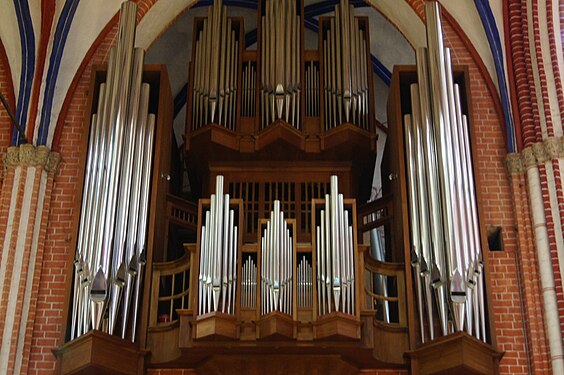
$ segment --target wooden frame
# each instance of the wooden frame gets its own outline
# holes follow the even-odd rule
[[[257,238],[257,289],[256,304],[257,336],[258,339],[274,339],[287,338],[292,339],[296,338],[297,312],[297,287],[296,283],[297,253],[297,242],[296,219],[284,219],[291,229],[292,237],[292,269],[293,273],[292,292],[292,314],[288,315],[277,311],[273,311],[265,315],[260,314],[263,301],[261,301],[261,284],[258,279],[261,273],[262,247],[261,249],[261,234],[263,228],[270,219],[259,219]]]
[[[203,315],[198,315],[198,277],[201,243],[201,231],[198,229],[197,236],[196,250],[192,259],[194,266],[191,276],[191,288],[190,293],[191,309],[194,317],[192,333],[195,340],[202,339],[213,339],[218,338],[239,339],[239,322],[238,317],[240,313],[240,287],[236,288],[235,307],[234,314],[227,314],[219,312],[214,312]],[[210,207],[211,203],[211,199],[200,199],[198,205],[198,224],[197,228],[201,228],[204,220],[204,210]],[[242,236],[238,233],[237,241],[237,287],[241,278],[242,244]],[[238,222],[237,227],[241,228],[243,216],[242,200],[238,199],[230,199],[229,206],[238,210]]]
[[[317,295],[317,283],[314,283],[313,288],[314,301],[313,306],[313,318],[314,324],[313,331],[313,335],[315,339],[360,339],[360,329],[361,323],[360,316],[362,297],[364,289],[364,268],[360,267],[362,254],[359,250],[357,234],[358,235],[356,199],[343,199],[344,207],[351,209],[352,219],[353,233],[354,261],[355,269],[355,314],[351,315],[338,312],[333,312],[322,316],[318,316]],[[312,214],[312,236],[311,240],[312,244],[312,267],[315,272],[317,266],[316,247],[316,225],[317,207],[325,206],[325,200],[321,199],[313,199],[311,212]]]
[[[143,70],[143,82],[149,83],[151,87],[150,92],[149,111],[156,114],[156,124],[152,175],[147,237],[147,263],[145,268],[144,285],[149,285],[152,278],[153,249],[156,243],[164,243],[163,229],[166,205],[166,199],[169,183],[167,177],[170,173],[170,161],[169,144],[172,140],[172,99],[167,70],[165,65],[155,65],[145,64]],[[107,67],[103,65],[97,65],[93,67],[90,85],[88,102],[84,116],[84,124],[82,142],[82,153],[79,160],[80,170],[78,178],[79,183],[77,187],[78,191],[74,212],[73,238],[70,242],[75,250],[78,238],[78,228],[80,217],[88,143],[92,114],[96,112],[99,93],[99,87],[101,82],[105,81]],[[150,300],[150,288],[146,287],[143,291],[140,307],[135,347],[140,348],[146,348]],[[63,371],[66,365],[61,362],[74,361],[73,357],[63,353],[81,353],[73,350],[73,345],[83,345],[79,338],[63,345],[62,349],[57,352],[59,359],[58,367]],[[68,277],[66,300],[70,302],[64,307],[63,316],[63,321],[68,322],[72,302],[70,299],[73,277]],[[95,347],[111,340],[125,341],[110,335],[108,339],[101,339],[102,333],[94,331],[88,336]],[[62,342],[66,342],[68,326],[64,325],[62,334]],[[74,273],[74,266],[69,266],[69,272]],[[124,350],[131,350],[130,346],[124,346]],[[74,251],[69,252],[74,259]],[[73,260],[69,259],[68,264],[72,264]]]
[[[416,66],[395,66],[388,101],[388,117],[389,129],[386,150],[393,150],[384,154],[382,169],[383,181],[387,182],[387,190],[383,193],[394,192],[393,209],[396,216],[394,223],[394,248],[403,250],[403,257],[405,261],[405,270],[407,290],[410,345],[412,350],[419,346],[418,339],[415,303],[415,295],[413,289],[413,280],[411,275],[410,256],[410,250],[406,169],[404,137],[403,132],[403,115],[410,111],[409,85],[417,81]],[[483,220],[483,211],[480,186],[481,180],[477,158],[475,127],[469,126],[471,150],[474,172],[481,244],[484,262],[486,298],[488,316],[493,317],[492,304],[487,301],[492,301],[491,290],[491,284],[488,260],[489,251],[486,232]],[[473,120],[473,109],[469,84],[468,68],[464,66],[453,66],[454,81],[460,85],[462,109],[468,116],[468,123],[471,125]],[[495,349],[496,345],[495,329],[493,319],[486,319],[488,324],[487,330],[491,344]]]

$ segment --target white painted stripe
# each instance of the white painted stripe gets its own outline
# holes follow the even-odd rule
[[[14,177],[11,195],[11,200],[8,214],[8,218],[3,246],[2,258],[0,264],[0,307],[3,306],[5,301],[2,300],[4,284],[7,270],[8,256],[10,252],[11,240],[15,210],[16,205],[18,200],[18,192],[19,184],[21,173],[21,167],[16,167],[14,173]],[[2,343],[0,340],[0,344]]]
[[[29,263],[23,303],[22,314],[20,322],[20,329],[18,334],[18,338],[15,361],[14,374],[20,374],[23,361],[23,356],[25,344],[25,338],[28,327],[28,319],[33,288],[33,284],[39,240],[39,236],[41,229],[41,224],[43,213],[43,209],[45,194],[47,183],[47,172],[41,170],[40,182],[36,212],[33,233]],[[30,326],[33,326],[33,322],[31,322]]]
[[[564,363],[561,358],[563,354],[562,339],[556,294],[554,288],[555,284],[554,280],[554,276],[549,247],[548,232],[545,225],[537,226],[536,224],[541,223],[545,221],[545,216],[543,199],[540,180],[539,170],[537,166],[533,166],[527,170],[527,177],[529,189],[529,194],[535,238],[535,245],[537,252],[541,283],[543,291],[543,301],[545,325],[549,345],[553,374],[564,374]]]
[[[548,99],[554,134],[557,138],[562,136],[562,127],[557,95],[551,55],[548,29],[547,24],[547,0],[538,0],[538,8],[539,20],[538,20],[541,50],[544,66],[546,78],[546,89],[548,93]],[[561,55],[562,50],[558,51]]]
[[[8,365],[12,343],[11,337],[14,329],[15,313],[17,304],[20,280],[17,276],[21,273],[23,264],[23,257],[25,249],[25,245],[28,226],[31,201],[33,190],[33,182],[35,178],[36,167],[28,167],[25,185],[20,218],[17,237],[14,260],[14,266],[11,281],[5,318],[5,323],[2,338],[2,346],[0,350],[0,375],[8,374]]]

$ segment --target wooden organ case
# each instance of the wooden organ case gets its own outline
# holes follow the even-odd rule
[[[393,211],[389,198],[368,204],[376,155],[376,137],[368,19],[354,15],[354,8],[344,1],[336,9],[337,17],[320,17],[318,50],[304,49],[304,1],[258,1],[258,38],[256,51],[245,48],[243,19],[229,16],[229,10],[216,1],[208,10],[208,17],[195,18],[188,86],[185,143],[185,156],[193,197],[200,199],[197,206],[179,199],[169,200],[168,222],[192,231],[195,241],[184,245],[186,253],[181,259],[154,265],[148,348],[151,352],[148,367],[189,367],[201,372],[263,373],[283,369],[287,374],[319,371],[348,374],[367,368],[396,368],[405,366],[403,355],[409,348],[404,266],[389,259],[375,260],[371,255],[370,237],[376,228],[392,228]],[[341,255],[328,252],[332,234],[343,240]],[[389,287],[384,291],[380,287],[384,278]],[[216,244],[219,232],[223,243]]]
[[[418,81],[416,68],[403,66],[395,68],[388,103],[389,132],[383,163],[384,197],[368,203],[376,156],[375,100],[372,78],[368,18],[354,15],[354,8],[345,0],[336,6],[334,17],[319,17],[318,49],[304,48],[304,0],[262,0],[258,2],[256,51],[246,48],[243,18],[229,16],[229,11],[218,1],[208,8],[207,17],[195,18],[188,83],[184,158],[190,182],[191,201],[169,194],[169,176],[172,102],[166,69],[160,66],[144,66],[143,81],[151,84],[150,108],[157,116],[147,232],[145,279],[142,284],[137,333],[124,323],[126,335],[134,335],[135,344],[93,329],[57,349],[61,373],[102,373],[141,374],[147,369],[182,369],[199,373],[313,373],[350,374],[372,369],[410,369],[412,374],[496,374],[501,354],[496,351],[492,323],[484,324],[482,341],[459,331],[425,343],[425,330],[438,322],[438,316],[423,325],[417,299],[418,288],[410,262],[411,253],[406,145],[403,117],[411,111],[410,85]],[[454,80],[460,86],[463,110],[470,118],[472,110],[466,69],[454,67]],[[101,83],[106,80],[106,71],[100,66],[93,74],[87,122],[95,112]],[[178,251],[171,245],[180,229],[189,240]],[[488,265],[484,263],[485,283],[487,287]]]

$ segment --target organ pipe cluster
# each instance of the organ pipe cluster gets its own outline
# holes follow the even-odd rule
[[[81,336],[91,329],[101,329],[113,335],[119,326],[121,337],[125,338],[128,325],[131,320],[131,340],[135,338],[139,294],[147,252],[146,245],[149,193],[150,187],[155,115],[149,113],[149,85],[142,82],[144,51],[134,47],[137,7],[133,2],[124,2],[121,7],[117,46],[110,50],[106,81],[100,85],[97,110],[92,117],[87,157],[82,204],[75,261],[75,274],[71,321],[71,339]]]
[[[296,4],[297,0],[265,0],[264,14],[261,18],[261,31],[260,62],[261,80],[260,84],[261,94],[261,117],[262,129],[280,118],[299,129],[301,82],[300,84],[301,61],[300,57],[301,51],[301,29],[300,18]]]
[[[198,294],[198,311],[199,315],[220,311],[227,314],[234,314],[235,306],[237,270],[238,228],[235,224],[234,211],[229,209],[229,194],[223,194],[223,176],[219,175],[216,179],[216,192],[210,197],[210,209],[205,212],[205,223],[201,228]]]
[[[308,260],[303,255],[297,267],[297,308],[311,308],[313,299],[312,267]]]
[[[195,48],[193,87],[192,120],[192,129],[196,129],[210,123],[220,124],[230,129],[235,130],[237,98],[237,86],[239,51],[239,42],[237,33],[233,26],[231,18],[227,18],[227,7],[222,6],[222,0],[216,0],[208,9],[208,15],[203,21],[203,27],[198,33]]]
[[[268,221],[261,237],[261,294],[262,308],[261,313],[264,315],[274,311],[278,311],[290,315],[292,311],[293,255],[293,245],[291,232],[284,218],[284,213],[280,211],[280,200],[274,200],[274,211],[271,211],[269,222]]]
[[[335,8],[335,17],[331,18],[330,24],[323,36],[323,56],[324,69],[323,76],[325,87],[324,97],[325,107],[325,128],[329,129],[344,123],[351,123],[368,129],[369,93],[367,63],[367,51],[365,31],[360,28],[359,21],[354,14],[354,7],[350,5],[348,0],[342,0]]]
[[[450,51],[443,47],[442,29],[438,3],[430,2],[425,5],[428,47],[416,50],[418,83],[410,85],[412,112],[404,117],[409,192],[412,248],[412,260],[418,305],[422,340],[435,338],[434,322],[437,317],[442,335],[450,334],[452,325],[457,332],[463,330],[486,342],[486,334],[483,265],[467,117],[462,111],[459,86],[453,82]],[[436,304],[432,303],[434,292]]]
[[[318,312],[320,316],[335,311],[355,315],[355,289],[354,246],[353,229],[349,222],[349,212],[344,209],[343,195],[338,193],[338,181],[337,176],[331,176],[330,185],[330,193],[325,196],[325,209],[320,212],[320,224],[316,229],[317,284]]]
[[[256,75],[255,64],[250,61],[243,65],[242,92],[241,116],[250,117],[254,116],[256,111],[255,106],[256,106],[255,95]]]
[[[320,99],[319,95],[320,89],[319,76],[319,72],[318,65],[313,62],[314,61],[309,61],[309,63],[306,63],[305,76],[306,95],[305,100],[305,115],[310,117],[319,116],[320,110]]]
[[[241,309],[254,309],[256,306],[256,288],[257,282],[256,278],[257,272],[257,267],[253,259],[249,256],[245,262],[242,267],[241,294]]]

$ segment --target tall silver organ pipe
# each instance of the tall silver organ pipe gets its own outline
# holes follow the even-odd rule
[[[111,334],[120,326],[123,339],[131,317],[134,341],[138,293],[133,294],[133,303],[131,296],[133,289],[137,290],[142,280],[142,260],[146,237],[149,186],[141,187],[150,182],[155,116],[149,113],[149,85],[142,83],[144,50],[134,48],[137,5],[132,2],[124,2],[121,7],[117,46],[111,49],[105,83],[100,84],[96,114],[92,117],[75,262],[75,280],[73,294],[70,339],[76,338],[92,329],[102,329]],[[137,160],[149,161],[145,165]]]
[[[369,105],[368,90],[367,51],[365,34],[359,25],[359,21],[354,14],[354,7],[350,5],[348,0],[342,0],[335,8],[335,17],[330,20],[330,25],[323,34],[323,51],[322,55],[324,66],[324,80],[325,90],[324,94],[326,118],[325,124],[326,130],[337,126],[343,123],[351,123],[367,129],[369,121],[368,112]]]
[[[285,314],[292,315],[292,301],[293,295],[292,290],[292,284],[294,279],[293,250],[293,234],[284,218],[284,214],[280,209],[280,200],[274,200],[274,209],[270,214],[270,218],[262,234],[261,241],[261,293],[262,299],[261,314],[266,315],[273,311],[279,311]]]
[[[278,119],[282,119],[296,128],[300,128],[300,102],[301,84],[300,80],[301,64],[301,23],[296,0],[265,0],[263,14],[261,18],[261,64],[260,68],[261,76],[260,97],[262,114],[261,119],[262,129]]]
[[[481,249],[467,117],[463,112],[459,86],[454,81],[449,49],[444,49],[439,5],[435,2],[428,2],[425,7],[428,47],[417,50],[418,83],[411,85],[412,114],[405,116],[404,121],[408,172],[411,227],[411,238],[413,249],[412,261],[416,286],[422,340],[434,338],[433,320],[438,318],[443,336],[451,332],[451,326],[457,331],[464,330],[486,342],[484,281]],[[430,289],[434,289],[437,310],[433,308]]]
[[[235,131],[235,125],[237,98],[237,88],[239,53],[239,40],[236,30],[233,26],[232,21],[227,15],[227,7],[222,5],[222,0],[216,0],[208,9],[208,14],[197,33],[193,59],[194,72],[193,77],[192,118],[192,130],[197,129],[209,123],[218,124]]]
[[[354,241],[352,227],[349,223],[349,212],[344,209],[343,195],[338,193],[338,181],[337,176],[331,176],[330,194],[326,195],[324,209],[320,211],[320,224],[316,229],[316,242],[317,268],[316,275],[321,286],[317,293],[319,312],[322,315],[336,311],[351,315],[355,315],[355,282],[354,259]]]
[[[237,269],[238,233],[233,210],[229,206],[229,194],[223,194],[223,176],[219,175],[216,179],[216,190],[210,199],[210,209],[204,213],[204,219],[201,231],[199,257],[200,255],[198,278],[198,314],[203,315],[213,312],[220,312],[228,314],[235,314],[235,300],[237,281]]]

